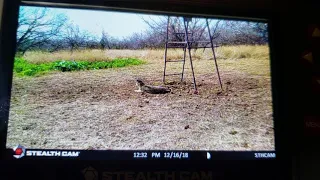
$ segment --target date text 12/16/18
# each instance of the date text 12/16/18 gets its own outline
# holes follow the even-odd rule
[[[168,159],[189,159],[189,153],[187,152],[152,152],[150,158],[155,159],[163,159],[161,158]],[[134,152],[133,154],[133,158],[138,159],[147,159],[148,157],[148,153],[146,152]]]
[[[189,157],[189,156],[188,152],[164,152],[164,158],[171,159],[188,159]]]

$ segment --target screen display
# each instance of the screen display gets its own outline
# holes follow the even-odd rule
[[[220,159],[226,158],[235,159],[275,158],[275,151],[270,68],[270,57],[268,39],[268,22],[263,22],[191,16],[164,15],[115,11],[21,6],[18,21],[16,53],[14,60],[13,76],[6,146],[14,158],[46,158],[50,157],[90,159]]]

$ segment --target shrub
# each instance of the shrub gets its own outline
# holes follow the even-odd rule
[[[25,60],[22,58],[15,58],[14,67],[14,72],[18,73],[18,75],[27,76],[32,76],[43,73],[44,72],[52,70],[52,66],[51,63],[41,64],[33,64],[29,63]]]
[[[62,71],[62,72],[69,71],[81,70],[85,68],[85,65],[84,67],[83,63],[78,62],[74,61],[58,61],[54,62],[54,66],[53,64],[54,69]]]
[[[238,58],[241,58],[239,59],[244,58],[250,58],[251,57],[251,53],[249,52],[243,51],[245,52],[241,51],[243,52],[239,52],[239,54]]]
[[[46,73],[46,72],[56,70],[64,72],[68,71],[89,70],[96,69],[117,68],[134,65],[139,65],[145,63],[144,61],[138,59],[130,58],[120,58],[109,61],[96,61],[92,62],[84,61],[67,61],[61,60],[53,62],[47,63],[35,64],[27,62],[25,59],[21,58],[15,58],[14,67],[14,72],[21,76],[33,76]]]

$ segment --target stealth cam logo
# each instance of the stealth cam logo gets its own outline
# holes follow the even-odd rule
[[[88,167],[84,169],[83,168],[82,172],[84,176],[84,179],[87,180],[98,180],[98,170],[97,172],[94,168],[90,167]]]
[[[18,147],[13,148],[14,154],[13,156],[18,159],[23,157],[25,155],[25,151],[26,151],[24,147],[20,145],[16,146]]]

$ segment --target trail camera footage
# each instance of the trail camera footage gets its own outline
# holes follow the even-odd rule
[[[117,12],[21,6],[17,34],[17,50],[14,62],[14,72],[7,140],[7,147],[11,148],[19,144],[27,148],[55,149],[114,150],[224,150],[246,151],[259,150],[274,150],[274,137],[270,74],[270,64],[267,23],[207,18],[172,16]]]

